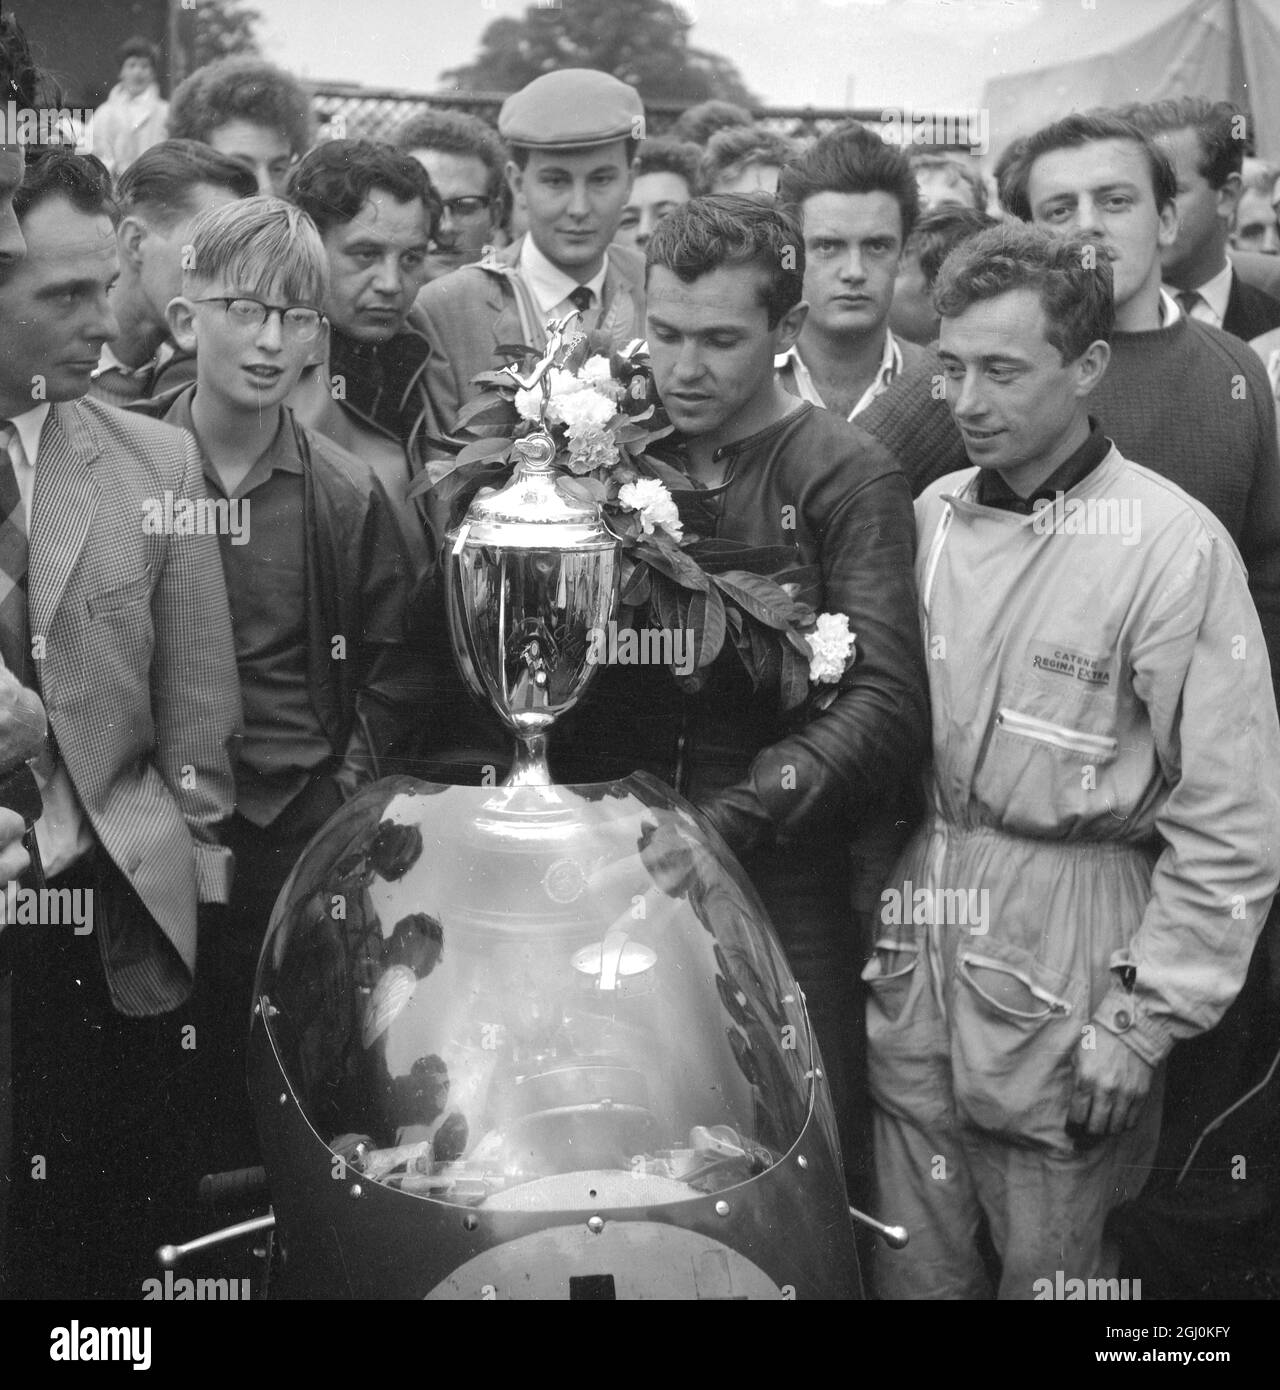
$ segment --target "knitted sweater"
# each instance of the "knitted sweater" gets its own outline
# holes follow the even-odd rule
[[[1274,407],[1266,370],[1247,344],[1212,327],[1183,317],[1168,327],[1140,333],[1113,332],[1111,360],[1103,380],[1089,398],[1090,413],[1123,454],[1172,480],[1215,513],[1241,551],[1270,653],[1274,682],[1280,689],[1280,472]],[[894,453],[916,496],[938,477],[971,466],[941,390],[942,374],[939,356],[931,351],[922,365],[905,372],[859,416],[858,423]]]

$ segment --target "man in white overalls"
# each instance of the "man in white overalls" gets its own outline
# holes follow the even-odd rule
[[[1087,397],[1106,372],[1113,315],[1111,264],[1097,244],[1006,222],[963,243],[944,263],[936,289],[947,400],[975,468],[940,479],[917,500],[917,568],[933,710],[931,809],[883,893],[877,950],[865,970],[879,1213],[910,1228],[908,1248],[880,1253],[877,1291],[885,1298],[1036,1298],[1072,1279],[1107,1278],[1117,1272],[1103,1232],[1108,1211],[1140,1189],[1158,1137],[1164,1059],[1175,1042],[1213,1027],[1237,993],[1280,876],[1280,734],[1265,645],[1236,547],[1210,512],[1149,468],[1125,459],[1087,416]],[[982,1255],[985,1234],[999,1267]]]

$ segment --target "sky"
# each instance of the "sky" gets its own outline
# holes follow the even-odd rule
[[[1185,7],[1187,0],[679,0],[692,22],[691,44],[721,53],[736,64],[750,88],[771,104],[831,106],[913,106],[957,110],[977,107],[987,78],[1106,51]],[[522,15],[529,0],[251,0],[263,16],[262,47],[268,57],[312,80],[336,80],[430,92],[441,91],[440,73],[473,60],[484,28],[497,17]]]

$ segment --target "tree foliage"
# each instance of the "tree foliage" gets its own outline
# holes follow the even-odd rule
[[[262,17],[260,12],[238,0],[197,0],[194,9],[194,29],[192,53],[188,71],[225,57],[260,54],[256,29]]]
[[[751,106],[758,103],[732,62],[723,57],[688,45],[689,20],[669,0],[566,0],[562,8],[533,4],[521,18],[498,18],[485,29],[475,62],[444,74],[444,81],[466,91],[512,93],[544,73],[567,67],[585,67],[606,71],[636,87],[645,100],[695,103],[715,97]]]

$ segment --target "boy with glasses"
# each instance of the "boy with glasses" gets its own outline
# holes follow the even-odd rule
[[[194,224],[182,294],[169,307],[170,329],[180,346],[197,354],[197,383],[151,403],[164,420],[191,432],[200,446],[212,515],[218,518],[244,712],[243,731],[234,759],[236,806],[228,837],[238,865],[227,927],[202,955],[196,1005],[204,1014],[201,1049],[211,1082],[227,1091],[208,1107],[218,1118],[217,1148],[207,1159],[231,1167],[252,1160],[253,1132],[238,1058],[256,958],[276,896],[306,841],[348,797],[383,773],[382,759],[399,744],[406,697],[402,633],[411,570],[385,491],[365,464],[299,423],[286,405],[321,331],[328,270],[324,247],[311,219],[281,199],[256,197],[214,208]]]

